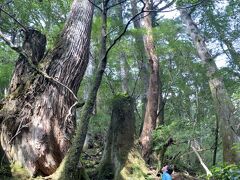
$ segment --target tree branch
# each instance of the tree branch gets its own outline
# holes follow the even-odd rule
[[[176,0],[172,0],[172,1],[159,9],[155,10],[152,11],[159,12],[171,6],[175,3]]]
[[[127,30],[132,21],[142,13],[144,12],[144,9],[146,5],[145,4],[142,0],[141,1],[144,5],[141,10],[140,12],[135,15],[129,20],[125,26],[125,27],[120,35],[115,39],[114,40],[112,44],[110,45],[106,51],[105,55],[104,55],[103,59],[106,58],[109,52],[113,47],[121,38],[125,33]]]
[[[8,1],[0,5],[1,8],[13,2],[13,0],[8,0]]]
[[[178,7],[172,10],[173,11],[174,10],[187,9],[194,7],[195,7],[201,4],[205,1],[207,0],[202,0],[198,2],[188,6],[182,7]],[[162,11],[165,12],[171,12],[169,11]]]
[[[93,3],[93,7],[94,6],[102,12],[104,10],[92,1],[90,0],[88,0],[92,5]]]
[[[27,31],[27,28],[21,23],[12,15],[5,11],[2,7],[3,6],[0,6],[0,10],[10,17],[11,18],[20,26],[26,31]]]
[[[153,4],[153,8],[155,8],[163,2],[163,0],[160,0],[157,4]]]
[[[163,10],[169,7],[174,4],[175,1],[176,3],[176,0],[174,0],[172,1],[163,7],[159,9],[153,10],[148,10],[144,12],[171,12],[177,10],[184,9],[188,9],[194,7],[195,7],[201,4],[205,1],[207,0],[202,0],[198,2],[188,6],[184,6],[175,8],[170,10]]]
[[[75,101],[69,109],[67,114],[66,115],[64,119],[64,126],[65,130],[67,126],[67,121],[69,117],[70,117],[72,113],[71,113],[73,108],[78,105],[78,99],[74,92],[67,86],[50,76],[45,72],[41,71],[38,67],[33,64],[31,60],[34,58],[32,56],[27,54],[23,49],[21,53],[21,54],[25,56],[30,66],[36,71],[44,77],[49,80],[67,89],[70,93],[74,97]],[[65,138],[70,141],[71,140],[67,137],[66,133],[64,137]]]
[[[124,1],[121,1],[110,6],[106,8],[108,10],[112,8],[125,2],[126,2],[126,0],[122,0]]]
[[[191,147],[198,158],[200,162],[200,163],[206,172],[206,174],[212,176],[212,173],[211,172],[205,164],[202,159],[198,152],[192,144]]]

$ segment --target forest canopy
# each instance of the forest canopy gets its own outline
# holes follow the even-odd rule
[[[240,178],[240,59],[240,50],[238,46],[240,39],[240,2],[235,0],[76,0],[0,0],[0,160],[0,178],[27,179],[31,178],[72,179],[160,179],[165,165],[173,168],[172,179],[236,179]]]

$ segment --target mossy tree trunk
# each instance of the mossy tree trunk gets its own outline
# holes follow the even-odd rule
[[[92,4],[87,0],[74,0],[72,6],[71,11],[60,38],[53,51],[44,56],[46,40],[44,36],[39,32],[34,30],[27,30],[21,53],[16,64],[15,70],[9,90],[9,96],[5,99],[0,108],[1,136],[1,144],[8,158],[15,161],[18,161],[29,170],[32,175],[38,173],[46,175],[52,174],[57,168],[62,160],[70,145],[70,140],[75,128],[75,108],[73,105],[77,100],[75,95],[78,90],[88,62],[91,25],[93,11]]]
[[[142,178],[147,171],[144,161],[137,152],[134,148],[135,121],[134,112],[134,108],[133,99],[126,95],[116,95],[112,102],[112,116],[110,126],[108,132],[104,151],[99,170],[98,179],[118,179],[137,178],[139,175],[140,179]],[[137,169],[137,172],[133,171]]]
[[[239,122],[239,118],[234,117],[234,107],[224,85],[223,79],[219,76],[217,67],[212,56],[211,55],[205,43],[205,38],[201,35],[197,26],[194,22],[189,12],[185,9],[181,9],[180,11],[183,23],[186,25],[186,28],[191,37],[196,48],[199,56],[206,68],[206,73],[209,79],[208,80],[211,92],[212,97],[214,101],[215,107],[219,121],[220,129],[220,133],[222,137],[223,147],[223,161],[230,163],[239,163],[240,159],[240,154],[237,150],[233,148],[235,144],[240,142],[239,126],[238,128],[237,125]]]

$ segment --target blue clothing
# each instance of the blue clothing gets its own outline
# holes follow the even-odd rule
[[[167,172],[163,172],[162,176],[162,180],[172,180],[171,174],[170,176]]]

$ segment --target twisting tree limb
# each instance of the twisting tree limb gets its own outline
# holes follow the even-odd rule
[[[44,77],[49,80],[60,85],[61,86],[67,89],[70,93],[74,97],[75,101],[71,107],[70,107],[66,116],[65,115],[64,123],[64,127],[66,127],[67,121],[70,116],[71,116],[72,112],[71,112],[74,107],[78,105],[78,99],[74,92],[67,86],[60,82],[54,78],[50,76],[45,72],[42,71],[33,64],[31,60],[34,58],[32,56],[27,54],[23,49],[21,53],[22,54],[26,57],[26,58],[30,66],[36,71]],[[71,140],[69,139],[65,136],[66,139]]]
[[[22,48],[21,54],[26,57],[27,60],[30,66],[36,71],[40,74],[47,79],[60,85],[67,89],[73,96],[76,101],[78,101],[78,98],[77,97],[71,89],[62,83],[50,76],[45,72],[41,70],[34,65],[31,60],[33,59],[31,55],[28,55]]]
[[[92,1],[90,0],[88,0],[92,5],[93,3],[93,6],[100,10],[102,12],[104,10]]]

